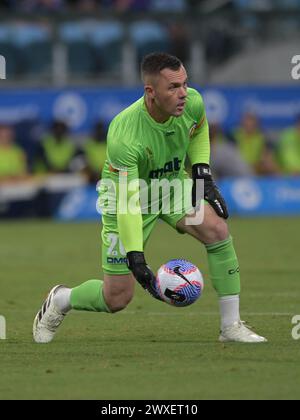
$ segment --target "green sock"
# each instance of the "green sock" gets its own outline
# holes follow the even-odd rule
[[[72,309],[85,311],[102,312],[111,312],[105,302],[103,295],[103,287],[104,283],[100,280],[90,280],[72,289],[71,294],[71,303]]]
[[[232,237],[228,237],[230,238],[212,245],[207,245],[206,247],[208,254],[208,260],[212,282],[215,289],[220,297],[231,295],[239,295],[241,290],[240,283],[240,273],[239,264],[234,247]]]

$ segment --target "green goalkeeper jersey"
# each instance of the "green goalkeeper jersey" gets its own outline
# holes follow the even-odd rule
[[[185,112],[181,117],[170,117],[166,123],[157,123],[149,114],[145,106],[144,97],[139,100],[115,117],[109,128],[107,143],[107,159],[104,170],[103,177],[110,178],[113,170],[117,171],[126,168],[129,180],[139,178],[148,182],[156,178],[170,178],[179,175],[184,169],[184,161],[195,136],[202,129],[205,133],[202,146],[202,152],[199,157],[201,163],[209,163],[209,145],[207,131],[207,125],[202,97],[196,90],[189,88]],[[193,154],[189,153],[191,164],[195,163]]]
[[[144,180],[149,186],[153,179],[161,179],[165,178],[170,180],[183,175],[185,159],[188,154],[191,163],[209,163],[210,150],[208,128],[202,96],[195,90],[188,87],[188,92],[185,109],[183,115],[179,117],[171,117],[164,123],[157,123],[149,114],[146,107],[144,96],[114,118],[109,127],[107,143],[107,158],[102,175],[102,179],[110,179],[118,185],[123,177],[129,183],[134,180]],[[121,239],[127,252],[131,250],[140,251],[142,247],[142,240],[137,239],[137,229],[142,230],[142,213],[122,215],[117,211],[118,225]],[[131,191],[127,196],[128,201],[136,191]],[[129,235],[132,228],[136,235]]]

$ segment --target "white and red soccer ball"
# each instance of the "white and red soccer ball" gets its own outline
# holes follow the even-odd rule
[[[204,287],[204,283],[202,275],[198,268],[189,261],[181,259],[174,259],[161,266],[157,273],[156,284],[157,290],[161,298],[168,304],[180,307],[188,306],[195,302],[202,294]]]

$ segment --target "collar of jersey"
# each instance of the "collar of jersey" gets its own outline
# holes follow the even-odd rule
[[[146,107],[145,101],[143,97],[142,107],[143,111],[146,116],[146,117],[149,122],[153,127],[162,131],[165,132],[169,131],[172,126],[173,126],[175,119],[176,118],[171,116],[167,121],[163,123],[159,123],[154,120],[149,113]]]

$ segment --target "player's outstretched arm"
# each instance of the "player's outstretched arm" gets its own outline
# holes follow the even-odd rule
[[[129,147],[130,142],[124,142],[124,131],[120,134],[120,128],[118,125],[110,130],[108,138],[108,158],[111,165],[111,179],[115,182],[117,197],[117,219],[119,236],[127,255],[127,264],[136,279],[141,285],[145,289],[154,297],[161,300],[156,291],[156,278],[146,263],[143,250],[143,222],[139,190],[138,151]],[[120,187],[127,189],[125,193],[120,194]]]
[[[140,285],[146,290],[155,298],[161,300],[156,290],[156,279],[154,274],[146,263],[143,250],[143,224],[141,208],[139,198],[139,182],[136,180],[134,189],[132,184],[131,189],[127,189],[127,194],[121,196],[118,200],[118,209],[117,217],[120,239],[127,253],[127,263],[129,268]],[[130,172],[133,179],[138,180],[138,170],[133,168]],[[118,210],[122,207],[128,210],[122,213]],[[125,200],[127,196],[127,202],[125,203],[121,200]],[[135,206],[130,206],[133,202],[135,202]],[[117,191],[120,190],[118,186]],[[127,188],[129,184],[127,182]]]

